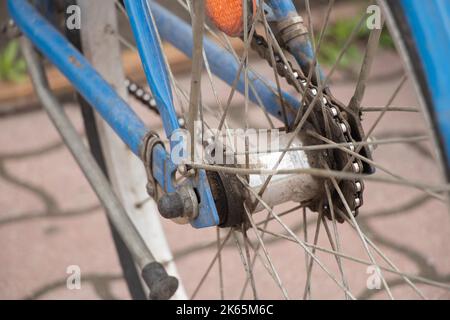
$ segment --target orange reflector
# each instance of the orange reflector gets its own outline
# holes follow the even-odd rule
[[[206,15],[210,18],[217,28],[229,36],[234,37],[241,36],[244,30],[243,19],[243,0],[206,0]],[[245,0],[250,2],[249,3],[248,11],[255,14],[256,10],[256,0]],[[251,22],[249,19],[249,25]],[[253,15],[249,15],[250,17]]]

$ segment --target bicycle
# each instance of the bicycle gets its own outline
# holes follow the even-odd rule
[[[450,101],[447,76],[450,66],[445,61],[450,45],[447,23],[450,13],[450,2],[417,0],[379,1],[389,28],[415,85],[423,108],[394,108],[392,104],[408,78],[404,75],[383,108],[365,108],[362,103],[383,27],[371,30],[358,80],[350,102],[347,106],[335,97],[331,79],[339,63],[368,18],[366,11],[349,36],[336,60],[326,73],[318,59],[335,1],[329,1],[322,13],[320,32],[316,43],[311,6],[308,0],[304,1],[304,11],[299,13],[291,0],[235,1],[224,8],[222,1],[177,1],[192,22],[192,26],[154,1],[127,1],[78,2],[86,18],[78,35],[64,35],[51,23],[56,15],[53,1],[38,1],[41,10],[24,0],[8,0],[10,16],[24,36],[22,46],[38,96],[107,210],[127,283],[133,298],[142,299],[146,293],[135,266],[139,267],[152,299],[186,298],[185,290],[173,275],[178,276],[173,259],[156,215],[147,213],[156,207],[152,201],[142,201],[144,190],[158,202],[159,212],[164,218],[191,225],[196,229],[216,227],[217,240],[203,246],[217,246],[217,251],[198,284],[192,289],[191,299],[196,297],[216,262],[219,268],[219,296],[225,298],[225,283],[234,279],[224,277],[225,248],[230,239],[234,239],[244,275],[239,297],[261,298],[256,277],[272,281],[281,298],[291,298],[289,291],[295,291],[295,297],[312,298],[314,270],[320,269],[329,277],[323,282],[338,288],[346,299],[357,298],[351,289],[354,285],[346,272],[346,260],[373,267],[377,280],[388,298],[395,297],[385,274],[398,276],[420,298],[426,297],[418,283],[440,290],[449,290],[448,276],[435,280],[401,271],[362,230],[359,211],[369,190],[365,183],[382,183],[413,188],[439,203],[448,205],[450,132],[447,110]],[[398,175],[374,160],[374,146],[426,143],[434,147],[445,183],[435,184],[412,180]],[[48,88],[40,59],[33,46],[65,75],[82,96],[85,123],[94,160],[75,133]],[[278,128],[280,147],[254,151],[248,133],[241,136],[230,133],[227,116],[236,91],[243,93],[244,127],[249,130],[250,103],[260,107],[260,116],[271,130]],[[147,93],[131,81],[126,84],[122,69],[108,65],[120,60],[120,43],[133,47],[117,29],[116,10],[129,20],[151,92]],[[417,136],[372,140],[371,136],[387,112],[421,112],[426,115],[428,134]],[[302,290],[297,287],[294,279],[287,284],[281,278],[265,242],[264,237],[286,241],[283,250],[296,243],[289,251],[292,255],[300,248],[303,254]],[[189,92],[183,88],[170,70],[163,48],[164,40],[192,58],[191,87]],[[148,128],[124,100],[125,89],[152,109],[160,117],[167,141]],[[355,240],[360,241],[366,260],[342,252],[343,239],[350,236],[338,232],[347,227],[355,230]],[[274,83],[270,82],[250,65],[250,51],[268,65]],[[202,71],[206,73],[217,106],[215,110],[203,103]],[[224,105],[219,97],[212,74],[230,85],[231,90]],[[200,162],[185,156],[179,161],[174,151],[181,141],[184,153],[193,156],[199,146],[203,154]],[[289,225],[295,212],[302,212],[301,238]],[[380,112],[372,126],[364,132],[362,114]],[[229,37],[241,38],[243,45],[242,56],[235,52]],[[328,254],[336,265],[334,272],[318,256],[319,252]],[[318,245],[321,225],[325,230],[330,249]],[[239,139],[244,148],[236,151],[229,143],[230,138]],[[232,157],[231,165],[217,161],[216,156],[225,154]],[[313,243],[308,240],[308,224],[316,224]],[[209,122],[217,113],[218,130],[214,132]],[[131,156],[115,136],[119,137],[137,158]],[[316,213],[315,221],[308,218],[307,210]],[[278,228],[268,229],[272,221],[277,222]],[[113,192],[106,178],[107,173],[114,188]],[[205,13],[209,15],[210,23],[205,25]]]

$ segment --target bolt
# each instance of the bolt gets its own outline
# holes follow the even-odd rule
[[[182,197],[179,193],[175,192],[176,193],[168,193],[161,197],[161,198],[158,202],[158,209],[161,215],[162,216],[167,219],[173,219],[182,217],[184,213],[184,205]]]
[[[162,216],[167,219],[184,218],[194,219],[198,214],[198,202],[197,196],[191,185],[185,184],[178,187],[176,192],[166,194],[159,199],[158,204],[158,208],[161,215]]]

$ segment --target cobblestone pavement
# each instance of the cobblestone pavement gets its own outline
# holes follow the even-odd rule
[[[90,188],[43,111],[39,111],[0,119],[0,242],[3,246],[0,256],[0,299],[129,299],[103,211]],[[363,229],[397,265],[401,270],[448,283],[450,282],[450,260],[448,254],[449,216],[443,206],[415,190],[369,183],[366,195],[366,204],[358,219]],[[204,246],[216,238],[213,230],[193,230],[189,227],[163,222],[176,259],[177,265],[187,291],[192,293],[215,253],[214,246]],[[436,181],[438,170],[431,160],[432,156],[427,145],[417,144],[408,146],[380,146],[375,155],[375,160],[388,166],[394,172],[430,182]],[[305,280],[304,254],[289,243],[268,238],[271,255],[293,299],[301,297]],[[396,58],[388,55],[379,60],[375,69],[381,76],[367,94],[366,105],[384,105],[386,98],[399,80],[399,74],[391,71],[400,64]],[[397,135],[417,135],[426,131],[420,116],[416,114],[389,113],[382,122],[375,135],[379,138]],[[224,251],[225,293],[228,298],[238,297],[245,275],[238,253],[229,244]],[[359,298],[386,298],[385,293],[364,288],[367,278],[366,267],[345,262],[344,267],[349,276],[350,286]],[[316,298],[344,298],[342,293],[316,265],[313,270],[312,293]],[[367,259],[358,238],[345,226],[341,226],[344,252]],[[215,267],[199,294],[198,298],[219,298],[217,271]],[[67,268],[72,265],[80,266],[82,273],[82,290],[66,289]],[[393,294],[407,298],[417,297],[400,278],[386,275]],[[262,276],[257,286],[270,298],[281,298],[279,292],[269,276]],[[407,106],[416,104],[411,85],[407,85],[394,104]],[[446,291],[423,285],[418,285],[429,298],[450,298]],[[68,104],[65,109],[82,135],[81,119],[76,106]],[[337,84],[333,87],[336,95],[346,101],[352,92],[349,84]],[[231,120],[238,123],[242,115],[242,98],[234,100]],[[301,216],[287,216],[286,221],[302,238]],[[310,239],[314,235],[316,214],[308,213],[308,231]],[[263,122],[262,114],[252,110],[251,125],[257,127]],[[334,257],[318,254],[325,264],[335,266]],[[319,245],[329,246],[323,231],[319,238]],[[373,123],[377,114],[366,115],[366,124]],[[221,84],[218,89],[226,96],[228,92]],[[272,231],[281,232],[279,227],[273,226]],[[206,100],[213,102],[213,97],[207,96]],[[389,214],[385,209],[395,207]],[[418,207],[408,211],[414,204]],[[189,85],[186,78],[183,85]],[[247,289],[247,297],[252,297]]]

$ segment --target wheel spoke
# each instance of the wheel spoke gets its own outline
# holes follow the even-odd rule
[[[218,257],[218,262],[219,280],[220,296],[221,300],[224,300],[225,296],[224,291],[224,284],[223,271],[222,256],[220,248],[220,228],[218,227],[216,227],[216,238]]]
[[[304,291],[303,298],[305,300],[307,299],[309,291],[310,291],[311,283],[311,277],[314,261],[313,259],[309,259],[309,263],[307,267],[307,278]],[[314,245],[317,245],[319,236],[320,228],[321,223],[322,211],[319,212],[319,217],[317,220],[316,229],[314,237]],[[316,255],[316,251],[313,247],[312,251],[312,255]]]
[[[356,220],[342,192],[342,191],[335,178],[331,178],[331,181],[343,204],[347,213],[354,225],[358,235],[362,241],[364,249],[373,265],[379,270],[380,268],[373,255],[370,249],[365,237]],[[383,275],[380,271],[379,275],[388,295],[390,299],[394,299],[389,287]]]
[[[228,38],[223,33],[221,38],[215,31],[213,31],[210,27],[206,25],[206,29],[224,48],[226,50],[233,55],[237,62],[240,63],[240,60],[236,52]],[[272,129],[275,128],[273,123],[267,111],[264,106],[260,97],[253,84],[254,80],[250,79],[249,85],[260,107],[263,111],[267,121],[268,121],[269,125]],[[262,81],[268,89],[272,90],[272,86],[268,83],[266,79],[258,74],[255,70],[249,67],[248,69],[255,75],[258,80]],[[177,0],[178,4],[186,11],[190,12],[188,5],[181,0]],[[221,108],[222,112],[224,110]]]
[[[302,208],[302,205],[298,205],[300,206],[295,206],[294,208],[287,210],[277,215],[280,217],[284,216],[290,213],[295,212]],[[266,229],[266,224],[269,222],[274,220],[274,218],[270,216],[270,212],[267,217],[263,220],[259,222],[256,223],[257,226],[264,224]]]
[[[255,224],[253,218],[251,214],[246,206],[244,206],[245,211],[248,219],[254,232],[263,251],[265,257],[269,264],[271,270],[271,274],[273,275],[275,280],[281,291],[285,299],[289,299],[287,291],[282,283],[281,279],[279,275],[274,266],[267,249]]]
[[[283,97],[282,92],[279,76],[277,70],[273,67],[273,71],[280,100],[282,115],[286,131],[288,129],[289,125],[287,116],[287,112],[285,102]],[[272,66],[276,66],[274,50],[273,45],[273,38],[269,35],[270,33],[269,29],[270,29],[267,19],[266,15],[262,12],[262,19],[266,37],[268,44],[270,56],[271,64]],[[259,5],[261,6],[263,5],[261,0],[259,0]]]
[[[192,168],[203,169],[209,171],[221,172],[240,175],[268,175],[272,176],[277,175],[302,174],[309,174],[313,176],[327,178],[332,178],[352,180],[360,179],[362,180],[402,186],[421,189],[427,189],[434,192],[440,192],[445,193],[450,191],[450,184],[442,185],[432,185],[418,181],[406,180],[402,181],[388,177],[374,176],[333,170],[309,168],[268,170],[264,169],[251,169],[227,167],[203,164],[192,164]]]
[[[313,75],[316,75],[317,82],[317,86],[321,87],[320,74],[319,76],[317,68],[318,62],[318,58],[322,44],[323,44],[324,37],[328,28],[332,10],[335,2],[335,0],[329,0],[324,20],[319,37],[317,48],[315,45],[314,32],[312,24],[310,4],[309,5],[309,0],[306,0],[306,6],[307,10],[309,19],[309,30],[311,41],[313,45],[314,55],[312,65],[308,73],[306,88],[307,88],[311,85]],[[298,110],[294,123],[295,124],[299,123],[302,109],[305,105],[306,93],[302,98],[300,106],[302,107]],[[324,108],[322,100],[323,90],[319,90],[317,97],[320,99],[318,100]]]
[[[191,297],[191,300],[195,299],[195,298],[205,281],[215,263],[218,259],[218,258],[226,243],[230,237],[232,233],[232,230],[230,230],[225,238],[220,245],[214,257],[208,266],[206,270],[194,291]]]
[[[253,248],[254,254],[251,263],[252,268],[254,268],[254,267],[259,250],[261,246],[259,242],[254,250]],[[240,299],[243,299],[243,297],[246,291],[248,285],[249,279],[246,279],[246,280],[240,294]],[[262,228],[266,229],[268,227],[268,223],[271,221],[267,218],[271,215],[269,214],[268,214],[266,219],[262,222],[254,225],[258,226],[260,224],[264,224],[264,227]],[[264,234],[263,235],[262,233],[261,238],[264,242]],[[271,272],[272,271],[268,272],[271,273]]]
[[[363,236],[369,245],[369,246],[373,248],[378,255],[395,271],[399,273],[405,281],[422,299],[426,299],[422,292],[418,289],[416,285],[412,283],[410,279],[404,274],[400,272],[400,271],[395,265],[373,242],[373,241],[364,234]],[[355,225],[347,216],[347,215],[340,213],[340,216],[346,220],[352,228],[356,230],[357,227]]]
[[[394,101],[406,82],[408,76],[404,75],[398,85],[395,89],[393,93],[390,97],[386,105],[383,110],[376,119],[374,123],[370,128],[363,139],[363,141],[368,141],[368,140],[375,130]],[[344,166],[343,171],[347,170],[349,167],[353,162],[355,157],[353,155],[348,161],[346,165]],[[361,145],[356,148],[355,153],[359,154],[361,150],[364,147]]]
[[[388,111],[389,112],[404,112],[415,113],[419,113],[420,111],[418,108],[414,107],[393,107],[391,106]],[[385,109],[385,107],[363,107],[359,109],[364,113],[367,112],[383,112]]]
[[[342,252],[341,247],[341,242],[337,226],[335,212],[330,190],[328,183],[329,182],[325,182],[325,188],[326,194],[333,225],[333,231],[336,244],[335,245],[329,231],[327,223],[325,218],[323,216],[322,218],[329,240],[331,247],[333,251]],[[336,259],[344,286],[349,290],[348,282],[344,273],[340,257],[336,255]],[[348,295],[345,294],[346,299],[349,299]]]
[[[237,88],[237,83],[238,85],[243,70],[248,57],[249,50],[250,46],[250,42],[252,41],[255,31],[257,18],[262,12],[262,7],[259,7],[256,15],[252,24],[247,40],[244,44],[244,52],[242,57],[240,60],[239,68],[231,87],[231,91],[229,95],[225,109],[221,117],[218,129],[219,133],[222,130],[225,119],[229,111],[230,106]]]
[[[308,233],[307,216],[306,208],[303,208],[302,213],[303,220],[303,224],[304,242],[307,243],[308,243]],[[310,258],[306,252],[304,253],[305,257],[305,265],[307,272],[307,279],[310,279],[310,270],[309,268]],[[307,289],[307,298],[311,299],[311,286],[309,285]],[[281,214],[279,214],[279,217],[281,217]]]
[[[203,66],[203,42],[205,15],[205,5],[204,1],[193,1],[192,23],[193,41],[193,58],[191,78],[191,88],[189,110],[189,116],[188,127],[191,140],[191,145],[190,149],[191,155],[191,161],[195,160],[196,139],[197,135],[195,131],[195,127],[201,113],[199,110],[201,103],[201,90]],[[203,143],[203,122],[201,118],[202,127],[201,138]]]
[[[250,267],[249,261],[246,256],[245,257],[242,248],[235,230],[233,228],[233,235],[235,240],[236,246],[238,249],[241,259],[243,265],[246,273],[247,275],[247,279],[250,281],[252,289],[254,299],[258,301],[258,297],[254,277],[251,266]],[[246,255],[248,252],[248,245],[249,244],[245,243],[246,248]],[[244,241],[245,242],[245,238]]]
[[[246,180],[239,176],[237,177],[246,188],[265,208],[286,231],[308,254],[331,279],[342,289],[349,294],[349,296],[353,299],[355,298],[335,277],[315,255],[311,251],[304,243],[303,241],[299,239],[291,229],[282,221],[259,195],[259,194],[254,191],[248,184]],[[253,221],[253,219],[247,210],[247,216],[248,216],[250,220]],[[251,223],[254,228],[259,237],[259,235],[257,232],[257,228],[254,224],[254,222]]]
[[[359,159],[372,165],[377,168],[386,173],[390,176],[401,181],[406,182],[406,179],[394,173],[388,169],[372,160],[359,154],[359,153],[350,150],[350,149],[343,147],[339,147],[339,149],[353,156],[354,157]],[[424,188],[419,188],[420,191],[424,192],[437,199],[443,202],[447,202],[446,201],[445,197],[444,197]],[[307,132],[312,136],[327,143],[331,144],[335,143],[329,139],[314,132]]]
[[[450,285],[436,281],[420,276],[406,273],[393,269],[381,266],[380,267],[381,270],[412,280],[438,288],[450,291]],[[319,251],[337,256],[350,261],[364,265],[369,266],[374,265],[369,261],[365,260],[332,250],[320,246],[316,246],[310,243],[305,243],[306,246],[310,248],[314,248]],[[297,243],[296,239],[288,235],[276,233],[261,228],[257,228],[262,232],[270,235],[277,238],[286,240],[295,243]]]
[[[429,136],[425,135],[417,135],[419,136],[403,137],[384,139],[377,139],[374,141],[354,142],[338,143],[335,142],[316,145],[301,146],[288,148],[281,148],[276,151],[278,152],[306,151],[317,151],[324,150],[339,149],[344,147],[347,149],[351,146],[375,146],[398,144],[412,144],[427,141],[429,141]],[[246,152],[235,152],[234,155],[242,155],[246,154]],[[249,154],[257,154],[261,152],[255,151],[250,151]]]
[[[358,80],[356,87],[355,92],[348,106],[355,114],[359,114],[361,105],[365,92],[367,83],[377,51],[384,25],[384,17],[380,28],[375,28],[371,30],[368,41],[364,58]]]

